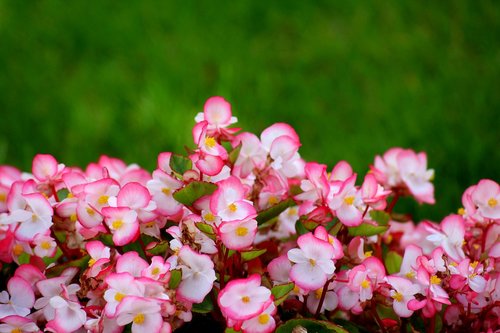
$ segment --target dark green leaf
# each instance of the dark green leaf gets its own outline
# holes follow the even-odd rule
[[[63,254],[62,250],[58,247],[57,248],[55,255],[52,257],[46,257],[42,258],[42,259],[46,266],[50,265],[51,264],[56,262]]]
[[[348,228],[348,232],[350,236],[371,236],[379,234],[385,232],[388,228],[388,226],[376,226],[371,224],[365,223],[364,223],[359,226],[355,227],[350,227]]]
[[[377,210],[373,210],[369,213],[372,220],[377,222],[379,226],[387,226],[390,219],[390,215],[384,211]]]
[[[214,230],[212,226],[206,223],[202,222],[198,222],[194,224],[200,231],[208,235],[215,235],[215,234]]]
[[[275,217],[260,225],[258,227],[259,230],[263,230],[267,228],[270,228],[275,225],[278,221],[278,217]]]
[[[240,144],[235,147],[229,154],[228,158],[231,165],[235,165],[234,164],[238,158],[239,155],[241,150],[242,145],[241,141]]]
[[[90,257],[89,255],[85,255],[85,256],[79,259],[71,261],[58,265],[54,266],[47,270],[47,274],[46,272],[47,277],[51,277],[60,276],[61,274],[66,268],[71,267],[77,267],[83,270],[87,268]]]
[[[191,206],[195,201],[204,196],[212,194],[217,188],[215,184],[207,182],[196,181],[188,184],[188,185],[174,193],[173,196],[177,201],[187,206]]]
[[[274,297],[274,302],[276,306],[280,305],[287,298],[289,293],[293,290],[295,286],[293,282],[290,282],[290,283],[278,285],[274,286],[271,290],[271,292]]]
[[[162,256],[165,254],[169,247],[169,243],[166,241],[161,241],[159,242],[158,242],[152,247],[146,250],[147,254],[150,255],[155,256],[159,255]]]
[[[180,269],[176,269],[170,271],[171,274],[169,282],[169,289],[173,289],[177,288],[181,281],[182,276],[182,272]]]
[[[203,313],[207,313],[211,312],[214,308],[210,295],[207,295],[202,302],[197,304],[193,304],[192,311],[192,312]]]
[[[305,228],[303,221],[300,219],[296,221],[295,226],[296,231],[298,236],[305,234],[309,232],[309,230]]]
[[[323,321],[308,319],[293,319],[284,323],[277,328],[276,333],[292,333],[295,328],[299,326],[307,330],[308,333],[343,333],[347,333],[349,332],[340,326],[333,323],[327,321]]]
[[[385,265],[387,270],[389,274],[393,274],[399,272],[400,270],[401,265],[402,261],[402,257],[397,253],[393,251],[389,251],[386,256],[385,259]]]
[[[18,261],[20,265],[23,264],[28,264],[30,261],[30,255],[28,253],[24,252],[20,254],[18,258]]]
[[[257,249],[259,250],[242,251],[241,254],[242,261],[249,261],[258,257],[263,254],[268,250],[264,249]]]
[[[57,196],[59,200],[60,201],[61,201],[67,198],[69,193],[68,189],[66,188],[64,188],[58,191],[57,192]]]
[[[292,199],[287,199],[273,206],[272,206],[265,210],[260,212],[256,218],[257,221],[259,225],[260,225],[276,217],[288,208],[293,206],[296,205],[295,201]]]
[[[146,259],[146,255],[139,241],[135,241],[135,242],[124,245],[123,248],[124,253],[133,251],[138,253],[141,258]]]
[[[169,165],[172,170],[180,175],[182,175],[187,171],[192,169],[192,161],[188,158],[180,155],[174,154],[172,154]]]

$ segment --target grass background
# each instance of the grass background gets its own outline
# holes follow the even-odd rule
[[[485,177],[499,180],[500,152],[500,60],[499,37],[500,5],[494,1],[226,1],[70,1],[0,1],[0,164],[11,164],[28,171],[35,153],[52,153],[64,164],[84,166],[104,154],[120,157],[129,163],[136,162],[150,170],[154,168],[157,154],[162,151],[182,152],[184,144],[190,144],[193,119],[208,97],[220,94],[230,101],[240,126],[249,131],[258,132],[275,122],[282,121],[293,125],[301,137],[303,157],[333,166],[340,159],[348,160],[358,173],[364,174],[375,156],[395,145],[428,152],[429,165],[436,170],[436,206],[423,207],[416,216],[437,219],[460,207],[460,196],[466,187]]]

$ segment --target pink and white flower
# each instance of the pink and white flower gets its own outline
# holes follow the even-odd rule
[[[25,317],[30,313],[35,301],[35,296],[30,284],[20,277],[11,277],[7,284],[7,291],[2,291],[0,294],[0,319],[9,316],[15,315]]]
[[[133,333],[147,332],[156,333],[160,333],[163,323],[160,304],[156,301],[151,299],[131,296],[126,296],[118,307],[116,313],[116,321],[118,325],[123,326],[132,323],[132,327],[131,328]]]
[[[180,298],[193,303],[201,303],[206,295],[212,290],[213,283],[216,279],[213,262],[208,255],[199,254],[192,250],[189,246],[185,245],[179,251],[179,262],[178,266],[182,271],[182,279],[177,289],[177,294]]]

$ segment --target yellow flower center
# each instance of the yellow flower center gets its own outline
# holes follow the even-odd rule
[[[47,250],[51,249],[51,244],[47,241],[43,241],[40,246],[41,246],[42,249]]]
[[[354,198],[355,200],[354,196],[348,196],[344,198],[344,203],[348,205],[352,205],[354,202]]]
[[[318,288],[320,289],[315,290],[314,294],[316,299],[320,299],[323,291],[323,288]]]
[[[371,257],[373,253],[373,251],[366,251],[364,254],[365,257]]]
[[[88,265],[91,266],[93,266],[96,262],[97,261],[93,258],[89,259]]]
[[[450,261],[449,266],[457,267],[459,265],[455,262],[451,262]]]
[[[294,208],[290,208],[288,212],[288,215],[291,216],[296,215],[297,213],[297,208],[293,207]]]
[[[430,279],[430,283],[433,284],[439,285],[441,283],[441,279],[435,275],[432,275]]]
[[[411,270],[412,271],[407,272],[405,275],[407,278],[412,279],[416,276],[415,272]]]
[[[316,264],[316,261],[313,259],[309,259],[309,261],[312,267],[313,265],[313,268]]]
[[[67,198],[74,198],[74,194],[70,192],[69,192],[67,196]]]
[[[369,288],[370,286],[370,281],[366,279],[364,279],[361,283],[361,287],[365,289]]]
[[[167,195],[165,196],[170,196],[171,192],[172,191],[168,188],[162,188],[162,190],[161,190],[163,194]]]
[[[466,212],[464,208],[459,208],[458,210],[458,214],[463,216],[463,214],[464,216]]]
[[[154,275],[158,275],[160,273],[160,269],[158,267],[154,267],[156,268],[153,268],[151,272],[153,276]]]
[[[268,202],[270,205],[274,205],[278,203],[279,203],[279,199],[275,196],[271,196],[270,198],[269,196]]]
[[[33,222],[37,222],[38,218],[39,217],[35,214],[32,214],[32,219],[31,217],[32,221]]]
[[[401,293],[397,292],[393,295],[392,296],[392,297],[395,301],[400,302],[402,302],[403,298],[403,295]]]
[[[118,302],[120,302],[125,296],[125,294],[119,292],[118,291],[115,295],[114,299]]]
[[[270,318],[269,314],[265,313],[262,314],[258,316],[258,320],[259,324],[264,325],[268,323]]]
[[[20,256],[24,251],[23,246],[21,244],[18,244],[14,245],[14,246],[12,250],[14,255],[16,256]]]
[[[247,235],[248,233],[248,228],[241,226],[239,226],[236,230],[236,235],[240,237],[243,237]]]
[[[77,215],[75,214],[71,214],[70,217],[70,221],[74,223],[75,222],[77,221]]]
[[[231,213],[233,213],[237,211],[237,206],[233,203],[229,205],[228,208]]]
[[[0,193],[0,202],[6,202],[6,199],[7,197],[5,193]]]
[[[98,203],[101,205],[103,205],[107,203],[109,198],[107,195],[103,195],[98,198]]]
[[[477,261],[473,261],[475,262],[470,263],[470,267],[474,269],[478,266],[479,262]]]
[[[146,228],[153,228],[155,226],[156,222],[157,221],[150,221],[152,222],[145,223],[144,226]]]
[[[11,333],[22,333],[22,329],[18,328],[15,328],[11,330]]]
[[[123,225],[123,221],[121,219],[113,221],[112,226],[112,228],[116,230],[121,228]]]
[[[472,279],[476,277],[478,275],[475,273],[473,273],[469,275],[469,279]]]
[[[205,214],[204,217],[205,221],[209,222],[213,222],[215,220],[215,216],[211,213],[209,212]]]
[[[243,296],[241,300],[242,300],[243,303],[248,303],[250,302],[250,298],[247,296]]]
[[[498,201],[494,198],[490,198],[488,201],[488,205],[492,208],[496,207],[496,206],[498,203]]]
[[[144,314],[140,313],[139,313],[134,317],[133,321],[134,323],[140,325],[144,323],[145,319],[145,318]]]
[[[96,213],[95,212],[92,208],[88,207],[86,208],[87,214],[90,216],[92,216]]]
[[[216,145],[216,140],[212,137],[206,137],[205,140],[205,145],[209,148],[214,148]]]

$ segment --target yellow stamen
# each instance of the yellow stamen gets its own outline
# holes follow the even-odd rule
[[[430,279],[430,283],[433,284],[439,285],[441,283],[441,279],[435,275],[432,275]]]
[[[87,214],[90,216],[92,216],[96,213],[95,212],[92,208],[88,207],[86,208]]]
[[[464,216],[466,212],[464,208],[459,208],[458,210],[458,214],[463,216],[463,214]]]
[[[0,202],[6,202],[6,199],[7,197],[5,193],[0,193]]]
[[[145,318],[144,314],[140,313],[136,315],[133,320],[134,323],[140,325],[144,323],[145,319]]]
[[[236,235],[240,237],[243,237],[247,235],[248,233],[248,228],[240,226],[236,229]]]
[[[22,329],[18,328],[15,328],[11,330],[11,333],[22,333]]]
[[[123,225],[123,221],[121,220],[114,220],[112,224],[112,228],[116,230],[121,228]]]
[[[237,206],[233,203],[229,205],[228,208],[231,213],[233,213],[237,211]]]
[[[114,299],[118,302],[120,302],[125,296],[125,294],[119,292],[118,291],[115,295]]]
[[[478,266],[479,262],[477,261],[473,261],[475,262],[470,263],[470,267],[474,269]]]
[[[293,207],[294,208],[290,208],[288,211],[288,215],[290,216],[298,214],[297,213],[297,208]]]
[[[74,223],[75,222],[77,221],[77,215],[75,214],[71,214],[70,217],[70,221]]]
[[[364,254],[365,257],[371,257],[373,253],[373,251],[366,251]]]
[[[316,261],[313,259],[309,259],[309,261],[312,267],[313,265],[313,268],[316,264]]]
[[[258,321],[261,325],[264,325],[268,323],[269,322],[269,318],[270,318],[269,314],[265,313],[264,313],[260,315],[259,314]]]
[[[480,245],[478,244],[473,244],[473,248],[476,250],[478,250],[480,247]]]
[[[271,196],[270,198],[269,196],[268,202],[270,205],[274,205],[278,203],[279,203],[279,199],[275,196]]]
[[[392,242],[393,238],[394,237],[390,234],[388,234],[385,239],[385,243],[388,244],[390,244]]]
[[[89,266],[93,266],[96,262],[96,259],[92,258],[90,258],[88,264]]]
[[[412,271],[407,272],[405,275],[407,278],[412,279],[416,276],[416,273],[415,272],[411,270]]]
[[[146,223],[144,225],[145,228],[153,228],[155,226],[156,222],[157,221],[154,221]]]
[[[314,291],[316,292],[314,294],[316,299],[320,299],[323,292],[323,288],[320,288]]]
[[[494,208],[498,203],[498,201],[494,198],[490,198],[488,201],[488,205],[492,208]]]
[[[472,279],[478,275],[475,273],[473,273],[469,275],[469,278]]]
[[[215,220],[215,216],[211,213],[209,212],[205,214],[204,217],[205,221],[210,222],[214,222]]]
[[[361,283],[361,287],[365,289],[369,288],[370,286],[370,281],[366,279],[364,279]]]
[[[352,205],[354,202],[355,197],[353,196],[349,196],[344,198],[344,203],[348,205]]]
[[[403,298],[403,295],[401,293],[397,292],[391,297],[396,301],[398,302],[402,302]]]
[[[51,249],[52,246],[51,245],[48,241],[43,241],[40,246],[41,246],[42,249],[47,250]]]
[[[37,222],[38,218],[38,216],[34,214],[32,214],[32,222]]]
[[[98,204],[102,205],[107,204],[109,197],[107,195],[103,195],[99,197],[98,200]]]
[[[70,191],[70,193],[68,193],[67,198],[74,198],[74,193],[73,195]]]
[[[299,293],[300,290],[298,286],[296,285],[294,285],[293,292],[295,293]]]
[[[459,265],[455,262],[451,262],[450,261],[449,266],[457,267]]]
[[[243,296],[241,300],[242,300],[243,303],[248,303],[250,302],[250,298],[247,296]]]
[[[216,145],[216,140],[212,137],[206,137],[205,140],[205,145],[209,148],[214,148]]]
[[[22,245],[20,244],[16,244],[15,246],[14,244],[12,251],[15,256],[20,256],[24,251],[24,249]]]
[[[160,269],[157,267],[155,267],[151,272],[152,275],[158,275],[160,273]]]
[[[171,192],[172,191],[168,188],[162,188],[162,194],[163,192],[166,196],[170,196]]]

